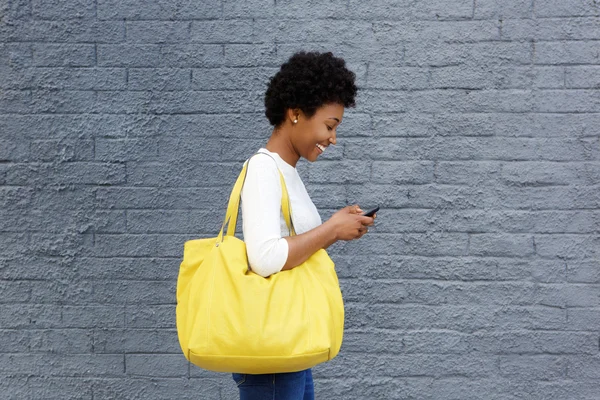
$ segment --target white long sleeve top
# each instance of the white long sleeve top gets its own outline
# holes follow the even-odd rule
[[[282,172],[289,196],[292,212],[291,216],[296,234],[300,234],[310,230],[323,223],[316,207],[312,201],[296,168],[286,162],[276,153],[270,151],[263,147],[256,152],[269,154],[267,155],[256,155],[250,159],[246,177],[241,194],[241,200],[243,235],[250,267],[252,271],[264,277],[281,271],[287,260],[289,248],[287,241],[284,237],[290,235],[281,208],[281,201],[282,191],[278,167]],[[247,159],[244,164],[248,163]]]

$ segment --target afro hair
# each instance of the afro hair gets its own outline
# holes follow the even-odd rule
[[[332,103],[338,103],[346,107],[355,107],[355,97],[358,89],[355,83],[355,73],[347,69],[344,60],[333,56],[332,52],[323,53],[300,51],[293,55],[282,65],[280,69],[270,80],[265,95],[265,114],[271,125],[278,126],[285,121],[287,109],[299,108],[309,118],[313,117],[319,107]]]

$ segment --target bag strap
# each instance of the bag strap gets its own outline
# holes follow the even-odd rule
[[[291,217],[291,206],[287,189],[283,175],[280,170],[275,159],[269,154],[262,152],[257,152],[250,157],[242,169],[235,183],[229,199],[227,212],[221,229],[217,239],[217,243],[222,242],[225,225],[228,225],[226,236],[234,236],[236,227],[242,188],[246,177],[249,164],[251,158],[259,154],[264,154],[272,158],[276,164],[280,177],[282,192],[281,207],[290,235],[296,235],[296,234]]]

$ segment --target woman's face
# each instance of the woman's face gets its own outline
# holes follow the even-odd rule
[[[302,157],[312,162],[316,160],[330,144],[336,144],[336,129],[342,121],[344,110],[343,104],[334,103],[321,106],[312,118],[308,119],[300,111],[298,122],[292,126],[296,134],[294,142],[296,149]]]

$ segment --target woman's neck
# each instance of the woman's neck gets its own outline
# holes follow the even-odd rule
[[[279,132],[273,131],[271,136],[265,147],[269,151],[276,153],[287,163],[295,168],[298,161],[300,157],[294,148],[290,140],[288,135],[283,134],[283,132]]]

